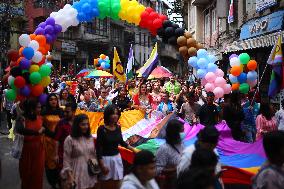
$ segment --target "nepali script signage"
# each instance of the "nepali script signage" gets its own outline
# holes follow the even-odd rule
[[[256,11],[259,12],[269,8],[270,7],[271,7],[277,4],[277,0],[256,0]]]
[[[251,20],[246,23],[242,26],[240,36],[240,40],[251,38],[264,34],[279,30],[281,30],[283,25],[283,22],[284,10],[280,11],[279,11],[266,16]]]

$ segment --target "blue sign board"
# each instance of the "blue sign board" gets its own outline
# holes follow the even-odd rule
[[[240,40],[246,39],[258,36],[264,34],[279,30],[281,30],[283,26],[283,22],[284,10],[280,11],[279,11],[266,16],[251,20],[246,23],[242,26],[240,36]]]

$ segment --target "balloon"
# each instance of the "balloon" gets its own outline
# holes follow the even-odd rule
[[[194,47],[190,47],[188,50],[189,57],[190,56],[196,56],[197,54],[197,49]]]
[[[247,80],[251,82],[256,80],[257,78],[257,72],[253,71],[251,71],[247,73]]]
[[[110,64],[108,63],[105,64],[105,69],[109,69],[110,68]]]
[[[44,35],[45,34],[45,30],[43,28],[39,27],[34,31],[36,32],[33,32],[37,35]]]
[[[197,43],[196,47],[199,51],[199,49],[203,49],[204,47],[201,43]]]
[[[30,47],[35,51],[37,51],[39,48],[39,44],[36,40],[33,40],[29,43],[28,47]]]
[[[235,57],[238,58],[238,55],[234,54],[232,54],[231,56],[230,54],[229,60],[230,60]]]
[[[9,86],[12,86],[14,83],[15,77],[14,77],[10,75],[8,78],[8,82]]]
[[[53,65],[49,62],[45,64],[50,67],[51,69]]]
[[[175,31],[173,27],[168,27],[165,29],[165,33],[167,37],[169,37],[173,36]]]
[[[10,74],[11,75],[14,77],[20,76],[22,73],[22,71],[20,67],[18,66],[16,66],[12,68],[11,67]]]
[[[34,50],[30,47],[25,47],[22,53],[26,59],[31,60],[34,55]]]
[[[241,84],[246,82],[247,80],[247,74],[246,73],[242,73],[236,78],[238,78],[238,82],[241,83]]]
[[[247,83],[242,83],[239,88],[239,91],[243,94],[247,94],[249,90],[250,87],[249,86]]]
[[[197,72],[197,77],[200,79],[204,78],[207,72],[205,69],[198,69]]]
[[[215,74],[217,77],[224,77],[224,72],[220,69],[216,69]]]
[[[29,69],[29,68],[31,64],[31,63],[28,59],[24,58],[20,61],[20,64],[19,65],[22,70]]]
[[[233,66],[230,71],[233,76],[239,76],[241,74],[242,70],[240,66]]]
[[[199,58],[199,60],[197,62],[198,67],[202,69],[206,69],[208,64],[208,60],[204,58]]]
[[[22,34],[19,38],[19,44],[24,47],[27,47],[29,44],[31,40],[29,35],[27,34]]]
[[[215,63],[217,60],[217,58],[213,55],[208,55],[209,64],[210,63]]]
[[[44,29],[46,25],[46,23],[44,22],[42,22],[37,26],[43,28]]]
[[[188,38],[190,39],[187,39],[187,46],[190,47],[195,47],[196,45],[196,40],[192,38]]]
[[[24,87],[26,83],[25,79],[21,76],[17,76],[14,81],[14,85],[18,88],[23,88]]]
[[[38,63],[42,60],[42,53],[38,51],[36,51],[32,59],[33,62]]]
[[[187,31],[187,32],[184,33],[184,37],[188,38],[187,39],[192,37],[191,33]]]
[[[7,52],[8,59],[11,61],[17,61],[18,57],[19,59],[19,54],[17,50],[11,49]]]
[[[202,78],[201,81],[201,85],[204,86],[207,84],[207,80],[204,78]]]
[[[255,70],[257,67],[257,62],[254,60],[250,60],[247,65],[247,68],[251,71]]]
[[[188,50],[187,46],[183,46],[179,48],[179,52],[181,55],[185,57],[186,55],[187,57],[188,51]]]
[[[41,95],[42,94],[44,89],[43,86],[42,86],[38,84],[39,85],[35,85],[31,87],[31,95],[36,97]]]
[[[224,94],[224,90],[220,87],[216,87],[213,91],[214,95],[215,93],[215,98],[222,98]]]
[[[49,25],[54,26],[55,24],[55,19],[52,17],[48,17],[45,22],[48,26]]]
[[[172,22],[168,20],[165,20],[163,23],[163,27],[165,28],[172,27]]]
[[[207,83],[205,86],[205,90],[208,92],[213,92],[213,91],[215,88],[214,84],[210,83]]]
[[[47,100],[48,95],[44,93],[39,96],[39,101],[41,105],[45,105]]]
[[[57,34],[61,32],[62,30],[62,26],[57,24],[55,24],[54,29],[55,33]]]
[[[186,46],[187,45],[187,41],[186,37],[182,36],[181,36],[177,38],[177,44],[180,46]]]
[[[235,83],[233,84],[232,85],[232,90],[238,90],[240,86],[240,84],[239,83]]]
[[[222,77],[217,77],[214,82],[214,85],[218,87],[222,87],[226,84],[226,80]]]
[[[38,84],[41,80],[42,78],[39,72],[32,72],[29,77],[31,83],[34,84]]]
[[[239,55],[239,57],[241,64],[247,64],[249,62],[250,58],[250,57],[247,53],[243,53]]]
[[[16,91],[14,89],[10,89],[6,91],[5,95],[8,101],[14,101],[16,98]]]
[[[205,75],[205,80],[206,78],[207,82],[212,83],[215,81],[216,77],[216,76],[213,72],[209,72]]]
[[[193,67],[196,68],[197,68],[197,62],[198,60],[196,56],[192,56],[194,57],[190,57],[188,60],[188,64]]]
[[[229,79],[232,84],[233,83],[237,83],[238,82],[238,78],[237,77],[232,75],[231,73],[229,76]]]
[[[30,34],[29,37],[30,35],[30,40],[35,40],[35,39],[37,35],[35,34]]]
[[[176,38],[177,37],[184,36],[184,29],[180,28],[177,28],[175,31]]]
[[[40,46],[45,46],[46,44],[46,39],[44,35],[38,35],[35,37],[35,41],[37,41]]]
[[[37,65],[31,65],[29,71],[30,73],[34,72],[38,72],[39,70],[39,66]]]
[[[257,80],[253,80],[255,81],[247,81],[247,82],[251,88],[252,88],[257,85]]]
[[[209,63],[207,68],[208,72],[215,72],[217,69],[218,68],[216,64],[212,63]]]
[[[222,87],[224,91],[224,94],[229,94],[230,93],[232,89],[231,90],[231,85],[230,84],[226,84]]]
[[[162,20],[160,19],[155,19],[153,22],[153,26],[157,29],[162,27]]]
[[[200,58],[206,58],[208,55],[207,51],[204,49],[199,49],[197,52],[197,57]]]
[[[51,72],[51,68],[50,67],[46,65],[42,65],[39,69],[39,72],[43,78],[44,77],[49,76]]]
[[[240,66],[241,65],[240,61],[238,57],[234,57],[230,59],[230,65],[231,67],[236,66]]]

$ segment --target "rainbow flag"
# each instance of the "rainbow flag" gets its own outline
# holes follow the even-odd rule
[[[158,63],[158,58],[157,43],[156,43],[153,50],[152,51],[150,56],[146,63],[139,69],[138,74],[139,72],[138,77],[148,78],[152,71],[157,67]]]

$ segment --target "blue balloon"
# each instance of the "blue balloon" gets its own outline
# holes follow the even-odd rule
[[[204,49],[199,49],[197,52],[197,57],[200,58],[207,58],[208,56],[208,52]]]
[[[246,83],[247,79],[247,74],[243,73],[242,73],[237,77],[240,84],[241,83]]]
[[[197,62],[198,67],[202,69],[206,69],[208,65],[208,60],[204,58],[200,58]]]
[[[193,68],[197,68],[197,62],[198,60],[196,56],[192,56],[194,57],[190,57],[188,61],[189,66],[192,66]]]
[[[106,62],[102,59],[99,59],[98,61],[100,64],[104,62]]]
[[[83,12],[79,12],[77,16],[77,18],[80,22],[85,21],[86,18],[84,17],[86,17],[84,13]]]
[[[31,60],[34,55],[34,50],[30,47],[25,47],[22,53],[26,59]]]
[[[28,96],[30,95],[31,91],[29,87],[28,86],[24,86],[24,87],[20,89],[20,94],[27,97]]]
[[[210,63],[215,63],[217,60],[217,58],[213,55],[208,55],[209,64]]]
[[[92,8],[89,3],[84,3],[82,6],[82,10],[86,13],[88,14],[89,13],[92,11]]]
[[[93,8],[92,11],[93,18],[94,17],[98,17],[99,15],[99,10],[97,8]]]
[[[204,78],[207,73],[208,72],[204,69],[198,69],[197,72],[197,77],[200,79]]]
[[[231,83],[237,83],[238,82],[238,78],[237,77],[232,75],[231,73],[229,76],[229,78]]]
[[[24,70],[29,69],[29,68],[31,64],[30,60],[29,60],[25,58],[23,58],[20,62],[20,66],[22,70]]]
[[[215,72],[217,69],[218,68],[216,64],[212,63],[209,63],[207,69],[208,72]]]
[[[257,78],[257,72],[255,71],[252,71],[248,72],[247,76],[247,80],[253,82],[251,81],[255,81]]]
[[[110,68],[110,64],[108,63],[105,64],[105,69],[109,69]]]

